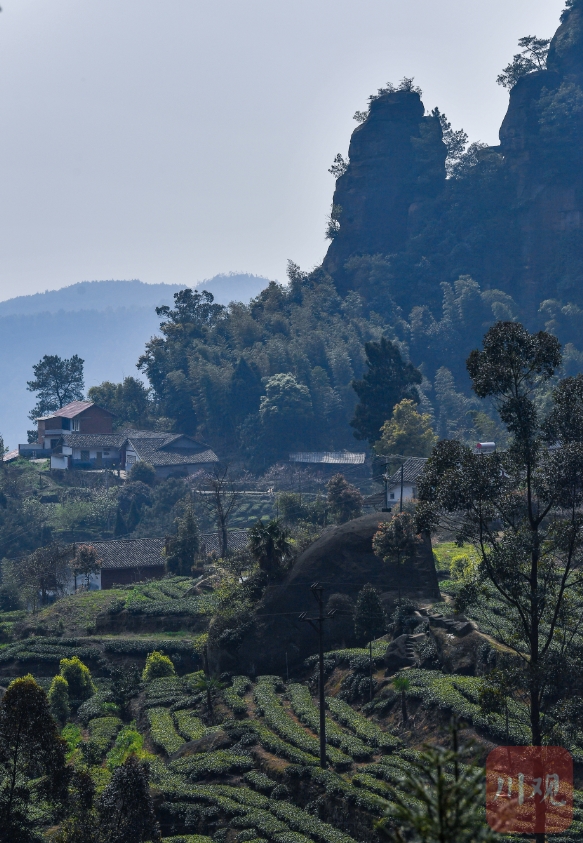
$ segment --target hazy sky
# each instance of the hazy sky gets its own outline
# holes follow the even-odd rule
[[[367,96],[384,83],[412,75],[423,90],[426,108],[440,107],[456,127],[464,127],[472,139],[495,143],[508,95],[494,80],[516,50],[517,39],[524,35],[550,36],[556,29],[564,0],[221,0],[3,0],[0,27],[0,299],[87,280],[117,278],[190,284],[216,273],[241,270],[283,280],[288,257],[307,269],[321,261],[327,244],[323,235],[335,182],[327,170],[337,152],[347,153],[354,111],[366,107]]]

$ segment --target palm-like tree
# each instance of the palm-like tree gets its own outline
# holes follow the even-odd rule
[[[286,531],[282,528],[276,519],[265,523],[259,519],[249,532],[249,548],[252,555],[259,565],[260,569],[266,573],[270,578],[279,573],[286,563],[292,556],[292,543]]]
[[[214,717],[213,696],[225,687],[220,681],[203,673],[202,672],[194,684],[195,690],[206,694],[207,706],[209,718],[212,726]]]

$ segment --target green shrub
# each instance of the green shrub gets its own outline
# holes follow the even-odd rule
[[[80,659],[76,654],[70,658],[63,658],[60,662],[60,675],[67,681],[68,685],[69,698],[76,700],[86,700],[96,692],[89,669]]]
[[[90,720],[105,716],[114,716],[118,714],[118,707],[113,701],[111,692],[104,690],[98,690],[96,693],[82,704],[77,711],[77,717],[82,724],[87,725]]]
[[[223,689],[223,697],[225,702],[237,717],[245,717],[247,714],[247,705],[242,699],[243,695],[248,691],[251,686],[251,680],[246,676],[235,676],[232,680],[232,687]]]
[[[135,723],[125,727],[119,732],[115,741],[114,745],[107,755],[107,766],[111,770],[119,766],[125,762],[130,755],[134,754],[139,758],[143,758],[146,754],[143,749],[143,736],[135,729]]]
[[[69,696],[69,686],[67,681],[62,675],[58,675],[53,678],[48,695],[48,699],[51,711],[56,720],[62,725],[65,723],[70,715]]]
[[[170,658],[160,651],[154,651],[148,654],[142,676],[142,680],[146,682],[159,678],[173,676],[175,675],[175,668]]]
[[[67,747],[67,760],[69,760],[71,756],[75,751],[83,739],[81,729],[76,724],[68,723],[63,729],[60,736],[66,741]]]
[[[249,784],[256,790],[260,792],[269,795],[276,785],[276,782],[272,780],[266,775],[256,770],[252,770],[245,775],[245,781]]]
[[[150,708],[147,713],[150,727],[150,734],[155,745],[161,748],[169,755],[177,751],[184,743],[184,739],[176,732],[171,714],[166,708]]]

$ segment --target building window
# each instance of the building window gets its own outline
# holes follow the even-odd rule
[[[89,462],[90,460],[90,452],[87,450],[82,450],[81,453],[81,461],[84,462]]]
[[[391,498],[389,499],[394,499],[395,496],[394,493],[390,493],[389,497]]]
[[[79,432],[80,430],[80,420],[78,419],[73,419],[71,423],[71,427],[72,431]]]

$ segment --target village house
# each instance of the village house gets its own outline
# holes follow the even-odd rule
[[[166,575],[166,565],[163,553],[165,545],[165,538],[154,537],[137,539],[122,539],[90,542],[90,545],[95,548],[100,566],[100,571],[90,577],[89,590],[107,590],[115,586],[155,579],[160,579]],[[219,536],[216,532],[200,535],[200,556],[217,557],[220,551]],[[247,530],[231,530],[228,535],[230,550],[241,550],[247,545]],[[82,578],[77,577],[77,582],[71,581],[66,589],[70,592],[82,584]]]
[[[119,469],[128,471],[138,462],[142,461],[153,465],[158,477],[183,476],[195,473],[202,465],[217,462],[218,458],[209,446],[183,434],[134,430],[113,432],[113,414],[90,401],[77,401],[69,404],[50,415],[37,420],[38,428],[37,442],[19,446],[18,452],[22,456],[37,458],[50,458],[52,469]]]

